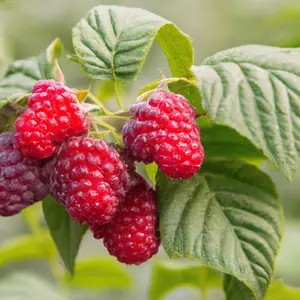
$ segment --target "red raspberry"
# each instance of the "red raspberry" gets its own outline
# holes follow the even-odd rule
[[[14,146],[14,140],[13,133],[4,133],[0,135],[0,216],[9,216],[17,214],[23,209],[32,204],[43,199],[49,192],[48,189],[48,185],[43,178],[42,162],[36,159],[28,157],[24,157]]]
[[[72,90],[58,82],[51,80],[40,80],[33,88],[32,93],[28,99],[28,104],[29,108],[15,121],[15,139],[16,147],[26,156],[31,156],[41,159],[49,157],[56,153],[63,142],[67,138],[85,133],[87,130],[87,126],[85,122],[85,114],[80,107],[75,91]]]
[[[56,200],[60,203],[64,203],[71,217],[80,223],[95,223],[102,224],[108,222],[115,212],[119,204],[123,199],[129,183],[129,177],[124,164],[121,160],[116,150],[112,149],[102,140],[95,140],[89,137],[73,137],[68,140],[59,155],[58,160],[51,176],[51,190]]]
[[[104,237],[107,226],[107,224],[110,224],[108,223],[103,225],[95,224],[91,224],[90,227],[91,232],[92,232],[95,239],[102,239]]]
[[[158,230],[158,224],[157,209],[154,190],[148,187],[145,181],[133,187],[127,194],[123,204],[119,209],[113,219],[103,227],[92,227],[91,229],[94,233],[94,238],[99,238],[104,237],[104,244],[110,254],[116,257],[121,262],[128,264],[134,264],[138,265],[150,259],[155,254],[158,252],[160,241]]]
[[[139,174],[135,172],[135,168],[130,169],[129,167],[129,170],[127,165],[127,170],[130,177],[129,186],[128,190],[130,190],[136,186],[143,186],[148,187],[146,180],[140,175]],[[102,239],[106,230],[106,228],[109,223],[107,223],[102,225],[96,224],[91,224],[90,227],[95,239]],[[124,162],[124,153],[123,151],[119,154],[122,159]],[[130,159],[127,157],[129,165],[130,166],[132,167],[132,163],[130,163]]]
[[[130,111],[133,116],[133,120],[125,124],[123,128],[123,137],[125,145],[132,153],[137,161],[142,161],[146,163],[156,162],[160,169],[168,176],[175,179],[186,179],[194,175],[199,169],[202,163],[204,156],[204,151],[200,141],[200,132],[195,117],[195,111],[184,97],[180,95],[164,91],[160,91],[153,94],[147,101],[134,105]]]
[[[152,256],[158,252],[160,241],[157,224],[157,210],[155,198],[155,191],[142,184],[134,187],[127,194],[123,204],[110,223],[106,227],[104,235],[104,244],[111,255],[116,256],[119,261],[128,264],[134,264],[138,265],[149,260]]]

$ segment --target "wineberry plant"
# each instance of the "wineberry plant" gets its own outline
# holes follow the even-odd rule
[[[72,30],[73,53],[68,55],[71,62],[78,63],[82,72],[92,79],[110,82],[115,90],[117,111],[110,111],[89,89],[81,90],[69,86],[57,61],[63,48],[58,38],[40,55],[11,63],[0,83],[0,216],[11,216],[38,201],[42,201],[44,216],[52,238],[67,270],[73,275],[77,253],[83,236],[89,229],[121,263],[140,265],[150,259],[158,252],[160,245],[171,259],[188,258],[208,268],[193,268],[190,284],[202,286],[203,269],[209,278],[221,277],[227,300],[253,300],[272,299],[268,292],[276,294],[279,283],[272,284],[276,258],[283,234],[283,211],[275,184],[258,166],[265,160],[269,160],[291,180],[300,151],[300,50],[256,45],[247,45],[223,51],[205,59],[201,65],[194,65],[194,52],[190,38],[169,20],[142,9],[113,6],[98,6],[89,11]],[[120,91],[122,87],[136,79],[154,42],[159,44],[166,56],[172,77],[158,76],[157,80],[142,87],[129,108],[124,107]],[[161,273],[176,279],[178,270],[159,265],[154,269],[152,281],[158,285],[165,280]],[[151,300],[162,299],[158,291],[150,289]],[[145,172],[139,175],[135,162],[141,162]],[[165,285],[160,287],[163,294],[173,287]]]

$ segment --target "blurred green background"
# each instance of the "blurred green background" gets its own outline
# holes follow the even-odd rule
[[[300,47],[300,1],[278,0],[154,0],[122,0],[110,1],[88,0],[81,1],[77,0],[0,0],[0,75],[12,60],[33,56],[44,50],[54,38],[60,37],[65,47],[65,54],[72,53],[71,36],[71,29],[86,12],[94,6],[102,4],[119,5],[145,8],[166,18],[171,20],[192,38],[195,51],[195,63],[199,64],[206,57],[218,51],[244,44],[262,44],[293,47]],[[262,168],[276,181],[285,209],[286,226],[284,239],[278,259],[276,277],[282,278],[285,283],[300,287],[300,168],[291,185],[270,163],[263,163]],[[30,260],[6,265],[0,269],[0,300],[25,299],[24,293],[28,293],[28,299],[60,299],[56,292],[55,281],[46,262],[42,260]],[[133,284],[128,288],[121,289],[103,288],[93,290],[73,288],[69,299],[104,299],[108,300],[119,299],[147,299],[153,265],[158,262],[168,260],[162,249],[159,255],[141,267],[124,267],[133,277]],[[167,62],[162,52],[157,45],[153,46],[140,77],[132,84],[125,86],[123,97],[127,103],[133,102],[139,89],[145,84],[160,77],[159,70],[169,75]],[[20,215],[15,217],[0,219],[0,243],[4,242],[29,231]],[[60,61],[69,86],[80,88],[88,88],[92,81],[80,73],[78,65],[70,63],[64,56]],[[88,233],[84,238],[79,254],[80,258],[95,256],[107,256],[106,251],[99,241],[93,239]],[[196,289],[180,288],[167,295],[164,299],[170,300],[189,299],[200,299]],[[23,285],[35,292],[35,296],[42,293],[35,298],[25,289],[21,289],[19,298],[5,298],[1,293],[12,281],[15,285],[14,290],[20,289]],[[223,299],[222,294],[213,290],[209,295],[210,299]],[[99,272],[105,275],[106,270],[97,270],[94,280],[99,281]],[[93,89],[96,91],[101,82],[93,82]],[[2,261],[0,255],[0,265],[5,265]],[[113,101],[107,105],[114,106]],[[186,265],[190,262],[179,262]]]

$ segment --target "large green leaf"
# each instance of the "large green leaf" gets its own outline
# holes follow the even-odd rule
[[[248,138],[254,145],[263,150],[264,154],[272,161],[290,178],[295,170],[297,158],[300,150],[300,49],[284,49],[272,47],[251,45],[232,49],[219,53],[205,60],[201,66],[192,69],[198,79],[203,105],[212,121],[221,125],[227,125],[235,129],[242,135]]]
[[[72,286],[80,288],[97,290],[102,289],[107,289],[126,288],[130,286],[132,282],[132,280],[129,274],[124,267],[114,259],[109,257],[92,257],[76,262],[74,278],[67,274],[66,274],[65,278]]]
[[[54,241],[62,259],[66,267],[71,274],[74,274],[74,269],[75,261],[80,245],[83,236],[87,229],[87,227],[79,224],[70,219],[70,218],[64,207],[58,204],[49,195],[43,202],[43,207],[44,215],[52,237]]]
[[[172,262],[162,262],[154,265],[152,273],[152,277],[150,291],[150,300],[159,300],[164,299],[164,296],[172,290],[182,286],[190,286],[201,290],[204,295],[211,288],[220,288],[222,285],[222,281],[221,276],[211,269],[210,268],[197,265],[186,265],[176,264]]]
[[[268,176],[252,165],[237,161],[227,160],[206,160],[200,171],[190,179],[182,181],[173,181],[158,171],[157,184],[157,195],[160,217],[162,243],[168,255],[172,258],[184,257],[198,260],[208,266],[233,276],[250,289],[256,299],[263,299],[273,273],[275,259],[281,239],[283,219],[281,205],[274,185]]]
[[[21,272],[12,274],[0,280],[0,299],[3,300],[55,300],[66,300],[66,298],[53,286],[47,282],[40,276],[30,273]]]
[[[59,81],[63,80],[62,74],[58,65],[57,59],[60,55],[62,48],[61,43],[59,39],[55,39],[43,53],[36,57],[32,57],[24,60],[20,60],[16,61],[10,65],[4,76],[0,81],[0,109],[1,107],[1,102],[6,101],[10,97],[16,94],[22,94],[27,93],[31,91],[33,86],[38,80],[43,79],[54,79]]]
[[[169,21],[144,9],[115,6],[99,6],[92,9],[76,26],[73,30],[73,44],[76,55],[71,59],[81,64],[83,72],[95,79],[113,80],[118,79],[125,81],[130,81],[134,79],[140,71],[153,42],[156,38],[167,57],[173,76],[187,76],[192,73],[189,70],[193,62],[193,49],[189,37],[177,29],[177,27]]]
[[[50,237],[45,233],[40,234],[42,235],[30,235],[20,236],[10,240],[2,244],[0,248],[0,267],[4,266],[8,264],[31,259],[48,259],[52,257],[55,249]]]

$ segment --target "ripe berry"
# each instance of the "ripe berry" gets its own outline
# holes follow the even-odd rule
[[[128,187],[129,177],[124,164],[121,160],[116,150],[112,149],[102,140],[95,140],[89,137],[73,137],[68,139],[65,145],[59,154],[57,162],[51,176],[51,190],[57,202],[64,204],[69,213],[72,218],[80,223],[87,223],[92,224],[96,223],[101,224],[108,222],[114,214],[120,202],[124,199],[125,193]]]
[[[202,163],[204,156],[204,151],[200,141],[200,132],[195,117],[196,113],[189,103],[183,96],[169,92],[161,91],[153,94],[147,101],[134,105],[130,111],[134,119],[123,126],[123,137],[126,147],[130,150],[137,161],[142,161],[146,163],[156,162],[160,169],[168,176],[175,179],[186,179],[194,175],[199,169]]]
[[[133,159],[126,149],[121,149],[117,148],[118,151],[121,159],[126,165],[130,180],[129,181],[128,191],[132,189],[134,187],[139,185],[140,186],[147,186],[147,183],[143,177],[137,173]],[[109,223],[107,223],[102,225],[96,224],[91,224],[90,227],[95,239],[102,239],[104,236],[106,229],[106,228]]]
[[[67,138],[85,133],[87,130],[87,126],[85,122],[85,114],[79,105],[76,92],[58,82],[51,80],[40,80],[33,88],[32,93],[28,99],[28,104],[29,108],[15,121],[15,143],[17,148],[26,156],[31,156],[41,159],[49,157],[56,153],[63,142]]]
[[[0,216],[9,216],[17,214],[23,209],[32,204],[43,199],[49,193],[47,182],[44,180],[45,174],[43,173],[42,162],[36,159],[28,157],[24,157],[14,146],[14,140],[13,133],[4,133],[0,135]]]
[[[91,228],[94,233],[95,238],[104,237],[104,244],[110,254],[116,257],[122,263],[138,265],[149,260],[152,256],[158,252],[160,241],[158,230],[158,222],[157,209],[155,195],[155,191],[147,186],[145,181],[133,187],[126,195],[124,202],[120,207],[112,220],[102,228],[97,227]]]
[[[108,223],[102,225],[96,224],[91,224],[90,227],[91,232],[92,232],[95,239],[102,239],[104,237],[106,229]]]

